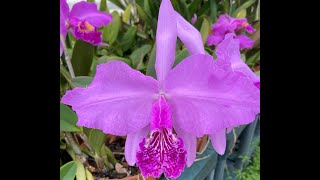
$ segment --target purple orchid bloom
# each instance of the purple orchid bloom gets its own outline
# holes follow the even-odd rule
[[[65,0],[60,0],[60,33],[65,38],[69,28],[73,36],[84,41],[88,42],[95,46],[100,45],[108,45],[102,42],[102,32],[97,30],[99,27],[108,25],[112,19],[112,15],[105,12],[101,12],[97,9],[97,5],[94,3],[85,2],[83,1],[75,4],[69,13],[69,7]],[[60,57],[62,54],[62,46],[60,41]]]
[[[208,46],[217,45],[223,40],[225,35],[229,33],[235,33],[237,34],[236,38],[239,39],[240,43],[240,48],[242,49],[249,48],[249,49],[253,47],[254,41],[242,33],[245,33],[242,31],[244,31],[250,34],[256,31],[255,30],[249,23],[248,23],[246,18],[236,19],[238,18],[233,18],[230,16],[226,14],[219,16],[219,18],[217,22],[213,25],[212,29],[213,33],[208,36],[207,41]]]
[[[240,76],[250,79],[253,84],[258,88],[256,89],[260,89],[260,77],[253,72],[248,66],[241,58],[240,52],[239,49],[240,44],[239,39],[237,39],[235,34],[233,33],[230,33],[226,34],[225,39],[219,44],[216,52],[217,58],[216,62],[218,66],[227,71],[232,71],[236,73]],[[232,131],[232,127],[228,127],[230,128],[222,129],[222,130],[215,133],[211,134],[210,139],[211,137],[213,147],[215,148],[218,153],[221,152],[225,152],[226,144],[226,133],[230,133]]]
[[[183,170],[185,165],[190,166],[194,162],[196,155],[196,137],[201,137],[206,134],[210,135],[227,128],[250,123],[259,111],[260,104],[259,91],[248,78],[243,77],[232,71],[223,70],[213,59],[210,55],[205,54],[200,33],[174,10],[169,0],[162,0],[159,11],[156,39],[156,61],[155,65],[157,80],[133,69],[125,63],[118,61],[112,61],[97,66],[96,74],[90,85],[85,88],[76,88],[67,92],[62,98],[62,103],[72,106],[78,117],[77,125],[92,128],[101,129],[104,133],[122,136],[127,135],[125,150],[125,156],[129,166],[137,163],[144,177],[150,176],[158,177],[163,173],[170,178],[177,178]],[[191,55],[185,59],[172,69],[175,57],[175,49],[177,36],[182,40]],[[146,137],[150,131],[150,138]]]

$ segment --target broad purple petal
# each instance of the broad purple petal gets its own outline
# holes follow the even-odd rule
[[[250,38],[245,35],[241,35],[243,34],[239,35],[235,38],[239,39],[240,43],[240,48],[242,49],[247,49],[245,48],[250,49],[253,47],[254,43],[254,41]]]
[[[260,84],[260,79],[249,67],[241,58],[240,52],[239,41],[238,39],[235,39],[235,35],[232,33],[230,33],[225,36],[225,38],[219,45],[216,52],[217,56],[217,58],[216,63],[222,68],[226,70],[230,70],[231,69],[240,75],[249,77],[253,83],[257,86]]]
[[[83,2],[76,3],[72,8],[70,14],[71,17],[75,17],[79,19],[87,21],[95,27],[105,26],[109,24],[109,23],[112,19],[112,15],[105,12],[100,12],[98,9],[96,4],[82,1]]]
[[[178,136],[182,138],[184,143],[185,148],[187,152],[187,167],[190,167],[192,165],[196,158],[196,151],[197,141],[196,136],[193,135],[184,131],[177,126],[174,126],[174,128]]]
[[[134,166],[134,165],[136,162],[136,153],[137,153],[140,141],[144,138],[147,137],[148,133],[149,133],[150,127],[148,124],[147,126],[136,132],[128,134],[126,139],[125,148],[125,155],[126,161],[130,166]]]
[[[156,100],[158,91],[158,85],[156,80],[151,77],[144,75],[138,71],[134,70],[125,63],[118,61],[110,61],[110,62],[97,66],[96,74],[91,84],[86,88],[76,88],[67,92],[62,98],[62,103],[72,106],[72,109],[78,114],[78,121],[77,125],[92,128],[101,129],[105,134],[124,135],[135,132],[149,124],[151,116],[151,108],[154,101]]]
[[[200,32],[187,21],[182,17],[179,13],[175,12],[177,24],[177,30],[178,36],[189,51],[190,55],[197,54],[205,54],[204,47],[202,42],[202,38]]]
[[[167,74],[171,69],[174,63],[175,57],[175,51],[177,35],[177,27],[176,20],[173,7],[172,6],[170,0],[162,0],[159,11],[157,30],[156,37],[156,54],[155,71],[156,69],[157,78],[161,86],[162,82],[165,78]]]
[[[215,132],[228,127],[241,125],[250,123],[254,120],[256,115],[260,112],[260,91],[252,83],[248,78],[242,77],[231,71],[224,71],[217,66],[211,56],[199,54],[188,57],[176,66],[168,75],[165,81],[164,87],[166,94],[167,100],[171,108],[174,124],[186,131],[198,137]]]
[[[210,136],[213,148],[215,149],[218,154],[223,155],[225,153],[226,145],[226,129],[221,129],[223,130],[220,130],[214,133],[210,134]]]

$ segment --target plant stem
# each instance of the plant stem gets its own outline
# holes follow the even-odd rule
[[[71,61],[66,45],[65,40],[62,34],[60,34],[60,39],[64,52],[65,58],[70,74],[72,78],[75,78],[75,76]]]

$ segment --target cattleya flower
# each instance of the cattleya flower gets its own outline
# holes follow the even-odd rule
[[[97,9],[97,5],[94,3],[85,2],[83,1],[75,4],[69,13],[69,7],[65,0],[60,0],[60,33],[65,39],[69,28],[73,36],[84,41],[88,42],[95,46],[100,45],[107,45],[104,43],[102,43],[102,32],[98,31],[97,28],[108,25],[112,19],[112,15],[105,12],[101,12]],[[62,45],[60,41],[60,57],[62,54]]]
[[[191,166],[196,156],[196,137],[201,137],[206,134],[210,135],[227,128],[250,123],[259,111],[259,91],[252,83],[249,78],[241,76],[230,70],[224,70],[213,60],[212,56],[205,54],[200,33],[174,10],[169,0],[162,0],[159,11],[156,39],[156,58],[155,67],[157,79],[143,74],[120,61],[111,61],[97,66],[96,74],[90,85],[85,88],[75,88],[67,92],[61,99],[62,103],[72,106],[78,117],[77,125],[92,128],[101,129],[104,133],[122,136],[127,135],[125,150],[125,156],[129,166],[137,163],[144,177],[150,176],[159,177],[163,172],[166,177],[178,178],[186,165]],[[177,36],[182,40],[191,55],[185,59],[172,69],[175,58],[175,49]],[[150,133],[150,137],[146,136]]]
[[[245,78],[249,78],[253,84],[258,88],[256,89],[260,89],[260,77],[255,74],[241,58],[240,52],[239,49],[240,44],[239,39],[237,39],[235,34],[233,33],[228,33],[225,37],[225,38],[218,46],[216,53],[217,57],[216,62],[219,67],[227,71],[232,71]],[[223,129],[212,134],[211,135],[210,137],[212,141],[212,144],[215,149],[218,153],[222,154],[225,152],[226,144],[226,133],[228,133],[232,131],[232,127],[228,127],[230,128]]]
[[[239,39],[240,43],[240,48],[243,49],[248,48],[252,48],[254,43],[254,41],[245,35],[243,31],[244,31],[251,34],[251,33],[255,32],[255,29],[248,23],[246,18],[236,19],[238,18],[233,18],[227,14],[225,14],[220,16],[217,22],[213,25],[212,29],[213,33],[209,35],[207,39],[207,43],[209,46],[213,45],[217,45],[221,42],[222,42],[224,38],[227,33],[235,33],[237,34],[236,38]]]

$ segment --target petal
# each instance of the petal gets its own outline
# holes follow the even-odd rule
[[[156,37],[156,58],[155,67],[158,81],[161,83],[165,78],[167,74],[171,69],[174,63],[175,57],[175,51],[177,35],[177,28],[175,16],[173,8],[171,4],[170,0],[162,0],[159,11],[157,30]]]
[[[153,104],[151,114],[151,130],[165,128],[172,129],[172,114],[170,108],[168,104],[163,96],[160,96],[158,100]]]
[[[184,131],[177,126],[174,128],[178,136],[182,138],[184,143],[185,148],[187,152],[187,167],[190,167],[192,165],[196,158],[196,149],[197,143],[196,136],[193,135]]]
[[[140,141],[144,138],[147,137],[148,133],[150,129],[150,126],[148,125],[146,126],[140,130],[134,133],[132,133],[128,134],[126,139],[125,146],[125,157],[127,162],[130,166],[134,166],[134,165],[136,161],[136,153],[137,153]]]
[[[168,75],[164,85],[167,99],[172,111],[172,118],[175,123],[175,125],[192,134],[199,137],[205,134],[210,134],[227,127],[242,125],[247,124],[253,121],[260,110],[260,92],[248,78],[244,78],[231,71],[224,71],[217,66],[211,56],[199,54],[188,57],[176,66]]]
[[[210,34],[207,38],[206,42],[207,44],[207,45],[211,46],[213,45],[217,45],[223,40],[224,36],[225,35],[214,34]]]
[[[64,18],[65,19],[67,19],[69,14],[69,7],[66,1],[67,0],[60,0],[60,19],[62,15]]]
[[[197,54],[205,54],[204,47],[202,42],[202,38],[200,32],[195,28],[179,14],[180,13],[175,12],[177,24],[177,30],[178,36],[189,51],[190,55]]]
[[[240,48],[243,49],[247,48],[250,49],[253,47],[254,43],[254,41],[250,38],[244,35],[239,35],[235,38],[239,39],[240,43]]]
[[[62,103],[72,106],[72,109],[78,114],[78,121],[77,125],[92,128],[101,129],[105,134],[124,135],[135,132],[149,124],[151,116],[151,110],[152,104],[157,97],[158,88],[157,81],[151,77],[146,76],[138,71],[134,70],[125,63],[118,61],[110,61],[110,62],[97,66],[96,74],[91,84],[86,88],[76,88],[67,92],[62,98]]]
[[[109,23],[112,19],[112,15],[105,12],[101,12],[97,9],[97,5],[95,3],[91,3],[82,1],[83,2],[76,3],[72,8],[70,13],[70,17],[75,17],[79,19],[88,21],[91,24],[96,27],[105,26],[109,24]]]
[[[241,59],[239,43],[239,40],[234,38],[236,36],[232,33],[226,35],[224,40],[220,43],[216,51],[217,57],[216,63],[222,68],[226,70],[229,70],[230,68],[234,71],[240,75],[242,75],[239,73],[243,73],[245,77],[246,76],[250,78],[253,83],[257,83],[260,82],[260,78],[253,72],[245,62]]]
[[[216,151],[218,154],[223,155],[225,153],[226,145],[226,129],[223,129],[221,130],[211,134],[210,136],[213,147]]]
[[[197,20],[197,14],[194,14],[191,20],[192,24],[196,24],[195,23]]]

